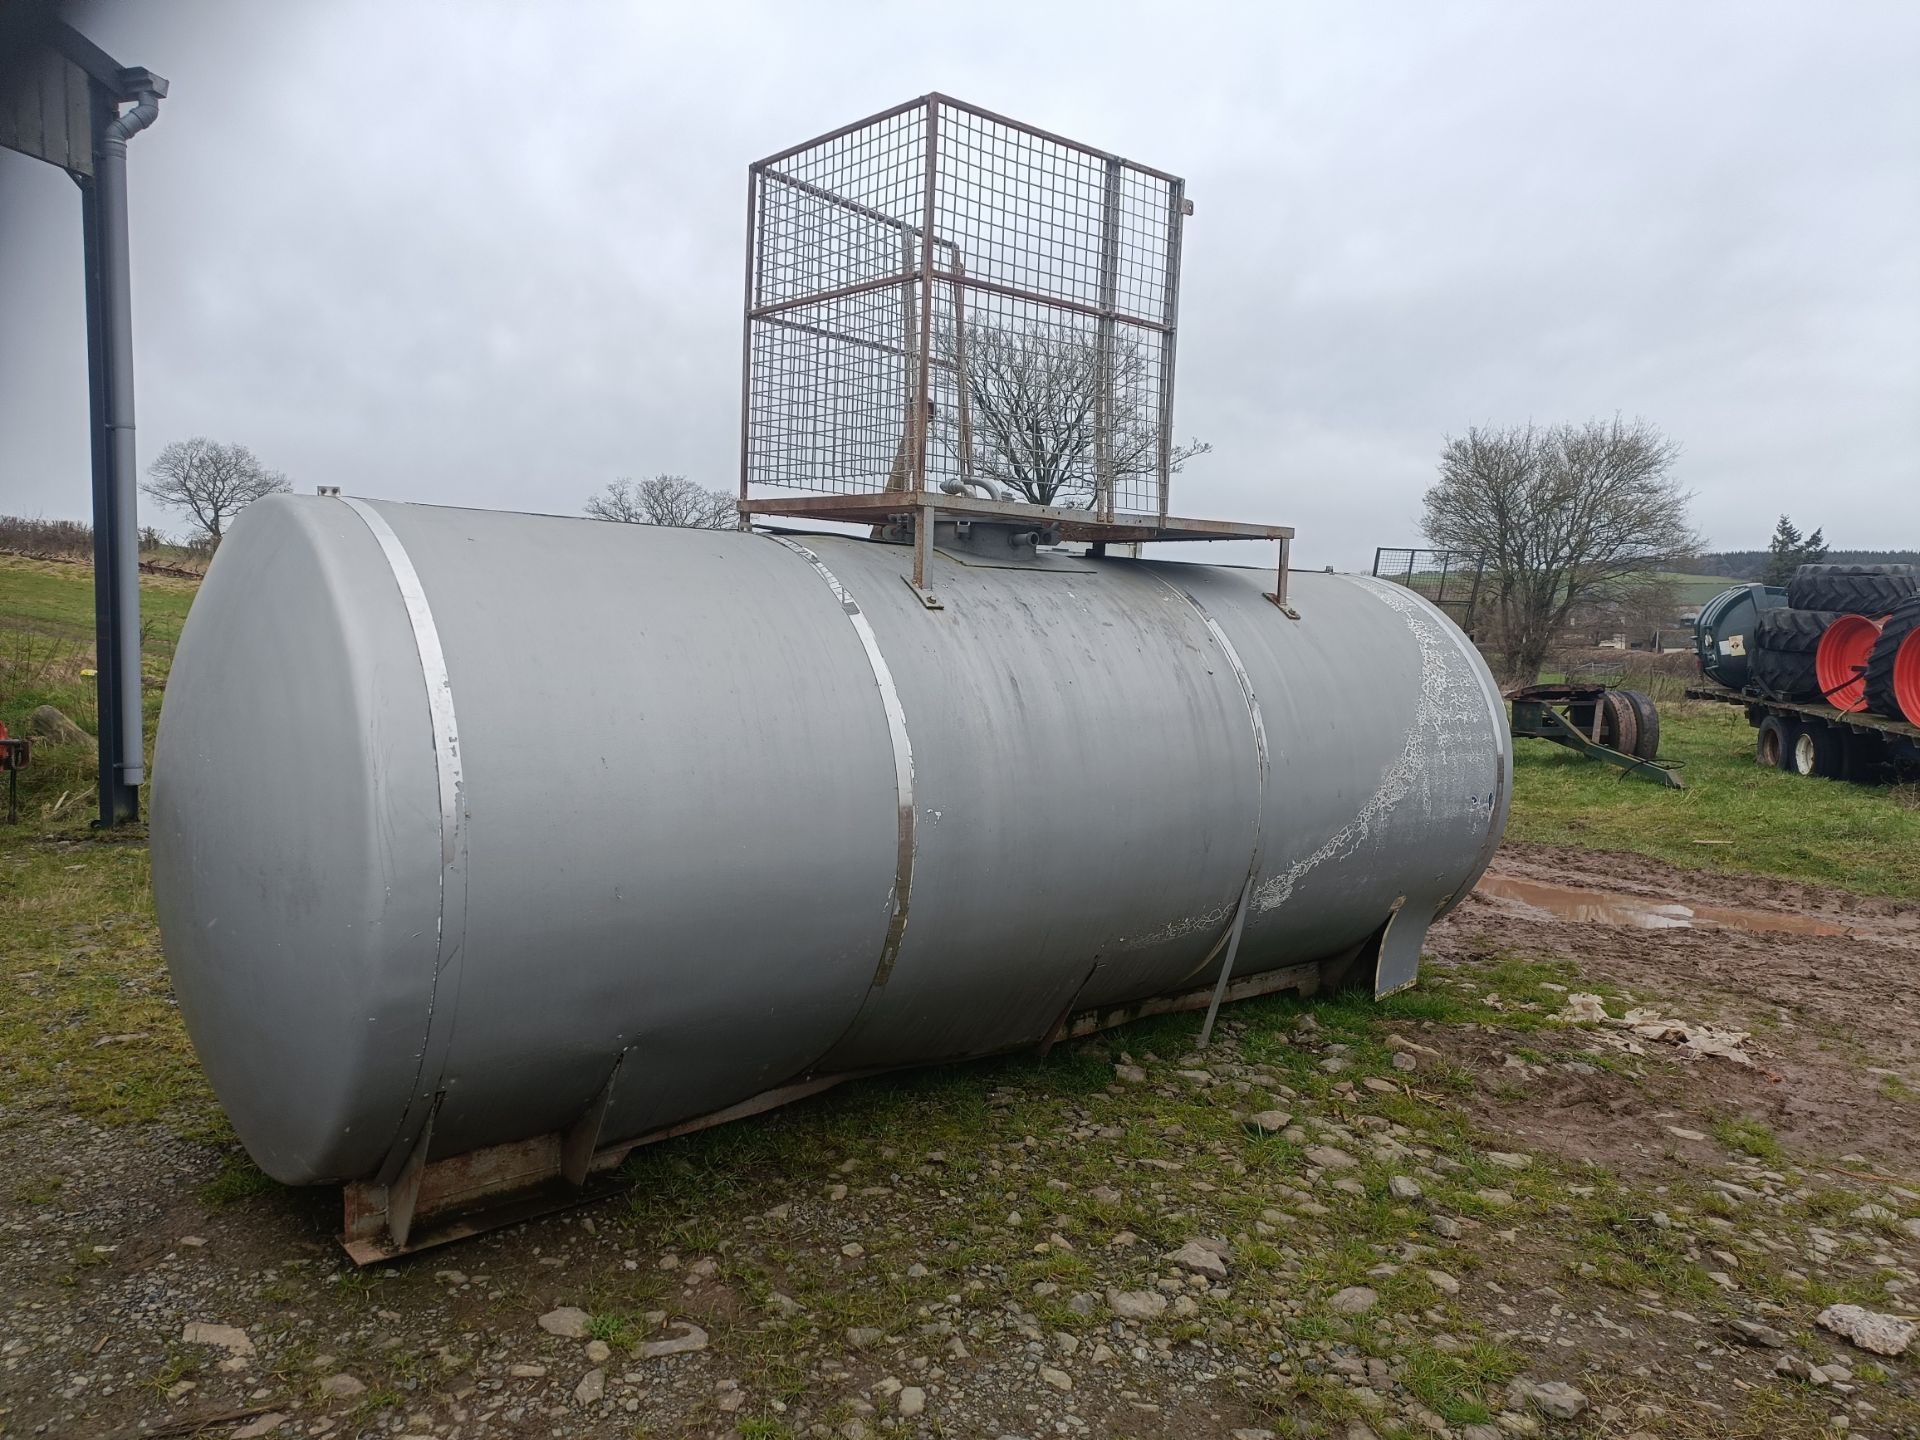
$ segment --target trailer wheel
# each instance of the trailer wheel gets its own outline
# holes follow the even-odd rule
[[[1768,715],[1759,724],[1756,743],[1756,762],[1763,766],[1783,770],[1791,769],[1798,725],[1777,715]]]
[[[1598,743],[1623,754],[1634,755],[1639,742],[1637,709],[1628,697],[1628,692],[1609,690],[1603,696],[1600,709]]]
[[[1651,761],[1657,758],[1660,744],[1660,721],[1657,706],[1651,697],[1644,693],[1629,690],[1619,692],[1628,702],[1634,712],[1636,723],[1636,739],[1631,753],[1638,758]]]
[[[1842,768],[1843,746],[1841,733],[1825,722],[1811,721],[1801,726],[1793,744],[1791,769],[1799,775],[1823,778],[1839,778]]]

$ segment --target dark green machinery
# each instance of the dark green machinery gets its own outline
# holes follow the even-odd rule
[[[1685,789],[1674,765],[1658,762],[1659,716],[1653,700],[1644,693],[1591,684],[1543,684],[1518,688],[1506,694],[1511,710],[1510,730],[1513,737],[1546,739],[1629,773],[1675,789]]]

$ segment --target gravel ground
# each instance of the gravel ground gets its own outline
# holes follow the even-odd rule
[[[642,1152],[615,1198],[363,1272],[348,1266],[335,1243],[337,1196],[277,1188],[196,1127],[163,1118],[96,1125],[48,1092],[0,1113],[0,1435],[553,1436],[1337,1436],[1920,1435],[1920,1382],[1900,1345],[1920,1278],[1915,989],[1920,908],[1812,888],[1687,874],[1641,859],[1509,846],[1496,868],[1511,878],[1596,885],[1645,900],[1828,918],[1842,935],[1810,936],[1730,925],[1659,929],[1575,923],[1513,900],[1476,896],[1436,931],[1423,986],[1388,1003],[1275,998],[1237,1007],[1206,1054],[1193,1054],[1194,1016],[1149,1021],[1052,1054],[861,1082],[802,1105]],[[1749,1036],[1728,1059],[1624,1023],[1635,1007]],[[1876,1333],[1842,1305],[1890,1318]]]

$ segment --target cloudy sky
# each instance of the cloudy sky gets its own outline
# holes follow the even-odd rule
[[[1678,438],[1698,524],[1717,548],[1760,545],[1783,509],[1843,547],[1920,544],[1920,4],[1395,3],[972,4],[929,11],[877,5],[185,3],[83,10],[79,25],[123,63],[149,66],[173,83],[158,124],[131,144],[138,421],[143,465],[167,440],[198,434],[244,442],[295,481],[402,499],[568,512],[613,476],[675,471],[724,488],[737,476],[742,194],[747,161],[923,91],[939,89],[1185,175],[1198,210],[1186,236],[1177,429],[1215,444],[1175,485],[1177,512],[1295,524],[1300,564],[1365,567],[1376,544],[1411,543],[1442,436],[1474,424],[1640,414]],[[23,156],[0,154],[0,511],[78,517],[87,511],[87,421],[77,196],[66,176]]]

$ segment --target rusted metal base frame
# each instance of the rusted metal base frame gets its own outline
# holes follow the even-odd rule
[[[924,502],[935,505],[945,519],[999,520],[1031,527],[1047,526],[1058,530],[1063,540],[1081,542],[1145,542],[1244,539],[1269,540],[1292,539],[1294,531],[1286,526],[1189,518],[1118,514],[1109,522],[1086,510],[939,492],[905,493],[898,490],[876,490],[849,494],[759,495],[738,503],[766,521],[830,520],[862,526],[883,522],[906,506]]]
[[[625,1187],[615,1172],[638,1148],[758,1114],[823,1092],[846,1081],[879,1072],[859,1071],[807,1079],[773,1089],[734,1105],[607,1146],[597,1143],[612,1089],[612,1079],[570,1130],[427,1161],[431,1127],[392,1186],[361,1182],[343,1186],[344,1226],[339,1241],[355,1265],[370,1265],[602,1199]],[[1048,1043],[1083,1037],[1153,1015],[1215,1009],[1220,1004],[1291,990],[1310,996],[1321,988],[1324,967],[1317,962],[1268,970],[1220,985],[1080,1011],[1062,1020]]]

